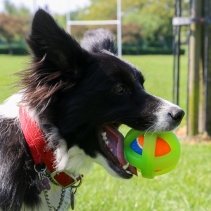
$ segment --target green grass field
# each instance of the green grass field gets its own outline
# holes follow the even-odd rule
[[[27,67],[28,59],[28,57],[24,56],[19,56],[1,55],[0,53],[0,102],[2,102],[17,90],[17,86],[15,89],[14,85],[17,85],[13,82],[17,80],[17,77],[13,75],[14,73],[19,71],[22,70]]]
[[[76,196],[76,211],[190,211],[207,211],[211,210],[211,167],[210,163],[211,157],[211,145],[207,143],[195,144],[191,144],[182,142],[181,158],[176,168],[166,175],[160,176],[152,180],[144,179],[140,177],[128,181],[116,179],[107,174],[104,169],[96,165],[92,171],[84,176],[83,184],[78,190]],[[124,58],[130,61],[142,70],[146,79],[145,87],[147,91],[171,101],[172,97],[172,68],[173,60],[172,56],[125,56]],[[16,91],[11,84],[16,78],[9,76],[16,71],[23,69],[27,66],[28,57],[24,56],[12,56],[0,55],[0,102]],[[182,55],[181,62],[181,87],[180,106],[186,110],[186,94],[187,72],[187,58]],[[129,128],[122,127],[123,134]],[[186,123],[183,120],[183,125]]]
[[[182,144],[182,151],[180,160],[176,168],[169,173],[165,175],[157,177],[151,180],[139,177],[128,181],[117,180],[108,175],[102,168],[98,166],[88,175],[84,176],[84,184],[78,189],[76,211],[146,211],[206,211],[211,210],[211,196],[210,192],[211,186],[210,176],[211,172],[210,162],[211,156],[211,145],[202,144],[198,145],[194,145]]]

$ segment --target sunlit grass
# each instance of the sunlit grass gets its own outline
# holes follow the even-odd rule
[[[84,177],[83,185],[78,190],[76,198],[76,211],[105,211],[109,210],[114,211],[153,211],[151,210],[160,211],[206,211],[211,210],[211,196],[210,192],[211,186],[211,182],[210,178],[211,170],[210,162],[211,156],[211,145],[203,144],[190,145],[188,144],[182,143],[182,150],[179,162],[175,169],[169,173],[162,176],[159,176],[153,179],[145,179],[141,177],[137,178],[136,177],[129,181],[118,180],[108,175],[103,168],[96,166],[92,172]]]
[[[16,92],[17,90],[17,86],[15,89],[14,84],[15,86],[14,82],[18,79],[13,74],[16,72],[23,70],[26,66],[27,65],[28,57],[26,56],[16,56],[4,55],[0,54],[0,103],[2,102],[12,94]]]

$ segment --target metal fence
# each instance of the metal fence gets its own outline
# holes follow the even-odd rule
[[[181,0],[175,0],[175,16],[172,23],[174,28],[174,57],[173,80],[173,99],[174,103],[179,104],[179,96],[180,62],[180,29],[183,25],[189,27],[190,36],[189,37],[189,65],[187,87],[188,92],[187,96],[187,125],[188,130],[187,135],[190,136],[200,133],[208,133],[211,137],[211,0],[190,0],[190,17],[181,17],[182,11]]]

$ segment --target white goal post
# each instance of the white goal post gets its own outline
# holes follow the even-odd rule
[[[66,19],[67,25],[67,30],[71,35],[71,26],[76,25],[117,25],[117,40],[118,56],[121,57],[122,55],[122,35],[121,18],[121,0],[117,0],[117,20],[92,20],[84,21],[70,20],[70,13],[67,13]]]

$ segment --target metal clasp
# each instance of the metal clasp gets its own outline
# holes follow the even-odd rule
[[[50,176],[54,183],[61,186],[60,182],[59,184],[58,182],[55,178],[55,176],[61,174],[59,173],[64,173],[73,180],[72,183],[69,184],[65,186],[62,185],[62,187],[67,188],[72,186],[76,183],[78,182],[77,177],[76,177],[72,174],[71,174],[64,170],[59,170],[52,172],[50,175]],[[80,177],[79,179],[81,179]]]

